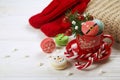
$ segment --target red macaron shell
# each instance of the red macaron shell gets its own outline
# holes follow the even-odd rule
[[[51,38],[45,38],[41,43],[40,45],[42,50],[46,53],[52,53],[56,47],[54,40]]]
[[[99,28],[97,24],[95,22],[91,21],[88,21],[82,24],[82,28],[81,29],[84,35],[88,35],[93,36],[97,35],[98,31],[99,33]]]

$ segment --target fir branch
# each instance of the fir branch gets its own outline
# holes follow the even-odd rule
[[[73,13],[69,10],[68,10],[65,15],[66,15],[66,16],[72,24],[71,29],[72,27],[72,34],[78,35],[77,34],[83,35],[83,32],[81,31],[82,23],[87,21],[93,18],[91,18],[92,16],[88,13],[84,14],[84,16],[78,13],[78,12]],[[81,20],[78,18],[81,17],[82,16],[82,18],[85,18]],[[75,30],[76,26],[78,26],[78,27],[77,31],[76,28]]]

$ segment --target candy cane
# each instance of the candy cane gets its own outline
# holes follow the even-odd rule
[[[74,59],[78,57],[79,56],[78,53],[73,50],[71,50],[69,51],[64,53],[66,57],[70,59]]]
[[[93,62],[93,58],[91,57],[89,57],[89,59],[87,63],[83,63],[77,62],[75,64],[76,68],[80,70],[83,69],[84,69],[90,66]]]
[[[97,55],[96,61],[97,61],[103,58],[105,53],[107,56],[108,54],[108,53],[110,49],[110,48],[107,43],[103,43],[97,52],[98,56]]]
[[[70,59],[74,59],[78,57],[79,56],[77,52],[73,50],[77,48],[77,44],[75,43],[73,44],[72,44],[70,49],[66,52],[64,53],[66,57]]]
[[[64,55],[68,58],[72,57],[73,55],[73,53],[69,51],[70,52],[64,52]]]
[[[93,53],[89,53],[85,55],[85,58],[87,58],[91,56],[92,54]]]
[[[67,52],[64,53],[66,56],[67,57],[71,59],[73,59],[77,58],[79,60],[80,58],[80,60],[84,59],[89,60],[85,63],[84,61],[84,64],[81,60],[81,62],[76,61],[78,62],[75,62],[75,64],[76,68],[80,70],[83,69],[84,69],[90,66],[90,64],[91,66],[94,60],[96,61],[103,57],[105,55],[103,54],[108,54],[108,52],[110,48],[109,49],[108,44],[104,43],[100,46],[100,47],[98,51],[94,53],[83,54],[79,55],[78,54],[77,52],[70,48]],[[75,49],[75,44],[74,47]]]
[[[98,54],[98,59],[99,59],[103,57],[103,53],[104,55],[107,51],[107,49],[105,49],[105,45],[106,46],[108,45],[105,43],[103,43],[100,48]]]

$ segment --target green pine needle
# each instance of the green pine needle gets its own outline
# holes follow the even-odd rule
[[[68,10],[65,15],[66,15],[71,23],[73,22],[71,21],[75,21],[76,23],[77,24],[72,24],[71,29],[72,27],[72,34],[75,34],[75,36],[78,34],[83,35],[83,32],[81,31],[82,23],[88,21],[89,19],[90,14],[88,13],[84,14],[87,16],[84,16],[84,20],[79,20],[78,17],[82,14],[80,14],[76,11],[75,13],[71,13],[71,12],[72,11]],[[76,26],[78,26],[78,30],[75,29]]]

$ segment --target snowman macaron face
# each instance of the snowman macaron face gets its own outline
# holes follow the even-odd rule
[[[55,55],[57,56],[52,56],[51,58],[51,62],[52,66],[56,69],[64,69],[68,66],[68,62],[67,62],[66,58],[65,58],[62,56],[61,56]]]
[[[55,56],[52,58],[55,63],[60,64],[66,61],[65,60],[63,57],[59,56]]]

